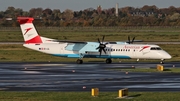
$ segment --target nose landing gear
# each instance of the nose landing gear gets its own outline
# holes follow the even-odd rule
[[[164,64],[164,59],[161,59],[161,60],[160,64]]]

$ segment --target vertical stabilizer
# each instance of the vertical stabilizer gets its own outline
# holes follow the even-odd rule
[[[17,19],[20,24],[21,29],[23,37],[24,37],[24,40],[26,44],[31,43],[42,43],[42,39],[41,38],[38,34],[33,24],[33,22],[34,18],[28,17],[18,17]]]

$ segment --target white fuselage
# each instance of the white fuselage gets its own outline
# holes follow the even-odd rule
[[[41,43],[39,44],[24,44],[25,47],[38,51],[56,56],[66,57],[73,58],[110,58],[129,59],[166,59],[170,59],[171,57],[167,52],[163,50],[157,45],[150,45],[132,44],[107,44],[105,49],[106,51],[106,55],[103,51],[100,57],[98,50],[96,50],[99,44],[97,44],[99,43],[90,45],[87,47],[81,47],[82,49],[77,51],[75,50],[68,50],[67,47],[70,44],[66,43]]]

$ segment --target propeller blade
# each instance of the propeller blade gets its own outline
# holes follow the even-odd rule
[[[96,50],[100,48],[101,47],[97,47]]]
[[[101,43],[100,41],[98,37],[98,41],[101,45]]]
[[[102,43],[104,42],[104,38],[105,36],[103,34]]]
[[[131,43],[133,43],[135,38],[136,37],[133,38]]]
[[[102,52],[102,51],[101,47],[99,51],[100,53],[100,57]]]
[[[128,42],[130,45],[130,37],[128,35]]]
[[[103,49],[103,50],[106,55],[106,52],[104,48]]]

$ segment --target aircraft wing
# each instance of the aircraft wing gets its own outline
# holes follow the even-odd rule
[[[75,43],[80,44],[88,44],[89,43],[98,44],[98,42],[90,42],[82,41],[78,41],[64,40],[53,40],[54,42],[67,43],[72,43],[77,44]],[[111,41],[107,42],[103,42],[103,43],[114,44],[129,44],[129,41]],[[141,40],[135,40],[132,42],[144,42]]]
[[[143,40],[135,40],[132,42],[143,42]],[[128,42],[127,40],[126,42]]]
[[[73,51],[78,51],[80,53],[84,53],[88,51],[91,52],[97,52],[99,51],[95,49],[99,46],[99,43],[95,42],[90,42],[82,43],[78,43],[74,42],[76,43],[68,43],[66,47],[65,48],[66,50]]]
[[[105,43],[112,44],[129,44],[129,41],[111,41],[107,42],[103,42]],[[141,40],[135,40],[132,42],[144,42]],[[131,41],[130,43],[132,43]]]
[[[67,43],[76,43],[83,44],[87,44],[87,42],[80,41],[76,41],[66,40],[53,40],[54,42]]]

